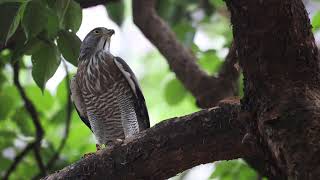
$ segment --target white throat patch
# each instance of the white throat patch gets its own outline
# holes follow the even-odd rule
[[[110,39],[109,39],[105,41],[104,50],[104,51],[109,52],[110,52]]]

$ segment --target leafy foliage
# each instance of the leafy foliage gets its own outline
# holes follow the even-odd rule
[[[313,32],[314,31],[315,31],[319,29],[320,27],[320,12],[318,12],[320,11],[316,12],[312,19]]]
[[[8,35],[11,36],[12,32],[15,28],[14,28],[17,25],[10,25],[12,24],[16,24],[14,19],[15,19],[17,12],[19,9],[20,4],[18,3],[4,3],[0,5],[0,13],[1,17],[5,17],[7,18],[2,18],[0,22],[0,44],[4,45],[6,40],[7,40]],[[12,29],[11,30],[11,31],[8,30]],[[13,28],[9,28],[12,27],[13,27]]]
[[[182,101],[186,96],[187,95],[187,91],[186,90],[181,83],[181,82],[174,78],[175,79],[171,79],[166,83],[165,90],[165,98],[168,104],[171,105],[175,105]]]
[[[19,11],[17,11],[12,23],[11,24],[9,29],[8,32],[6,39],[6,43],[7,42],[9,38],[10,39],[17,29],[21,19],[22,19],[26,6],[28,2],[26,1],[27,2],[23,2],[20,6],[18,10]]]
[[[60,54],[58,51],[58,49],[55,44],[48,43],[50,44],[43,43],[39,50],[33,53],[32,58],[32,62],[33,66],[32,73],[34,79],[37,85],[43,90],[44,90],[45,86],[45,84],[54,74],[60,63]]]
[[[106,7],[108,14],[108,15],[117,25],[121,26],[123,22],[125,13],[125,5],[123,1],[119,1],[121,2],[111,3],[107,4]]]
[[[26,6],[25,12],[23,15],[22,21],[22,25],[26,35],[27,39],[30,39],[41,32],[45,27],[46,23],[48,19],[47,11],[45,11],[46,7],[44,3],[40,1],[30,1]],[[19,6],[23,8],[23,4]]]
[[[69,62],[75,66],[77,66],[77,60],[79,55],[80,49],[81,41],[75,34],[68,31],[65,31],[63,30],[59,32],[58,39],[57,41],[59,49],[61,52],[64,58],[69,61]]]
[[[222,60],[218,57],[216,51],[212,50],[209,50],[204,52],[199,55],[199,62],[198,62],[200,66],[210,74],[214,74],[214,73],[218,72],[222,64]]]
[[[43,90],[47,81],[53,76],[60,63],[61,51],[66,60],[72,64],[76,65],[76,61],[80,47],[80,40],[75,34],[81,25],[82,17],[82,11],[80,6],[75,0],[50,0],[46,1],[38,0],[28,0],[24,1],[10,1],[2,3],[0,8],[4,10],[0,12],[1,17],[5,17],[9,14],[12,14],[12,19],[8,18],[5,22],[1,23],[2,27],[0,36],[1,42],[0,44],[10,43],[11,40],[18,44],[13,50],[12,61],[16,61],[24,55],[32,55],[33,69],[33,78],[39,87]],[[59,49],[55,46],[58,41]]]
[[[217,166],[210,178],[217,178],[221,180],[254,180],[258,179],[258,176],[256,172],[252,169],[244,162],[241,160],[234,160],[230,161],[222,161],[217,163]]]

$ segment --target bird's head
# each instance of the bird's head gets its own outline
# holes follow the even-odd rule
[[[89,32],[86,36],[81,45],[80,50],[80,57],[86,56],[88,55],[92,55],[96,52],[100,50],[104,50],[108,52],[109,52],[110,48],[110,41],[111,37],[114,33],[114,30],[105,28],[103,27],[98,27]]]

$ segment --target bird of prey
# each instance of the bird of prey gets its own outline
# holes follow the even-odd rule
[[[89,32],[83,41],[80,48],[80,54],[78,60],[78,67],[76,75],[72,79],[70,84],[71,92],[71,97],[79,115],[82,120],[92,131],[97,141],[97,150],[101,149],[101,145],[113,145],[118,139],[122,140],[150,127],[149,118],[144,98],[135,75],[123,59],[113,56],[110,52],[110,38],[114,34],[114,30],[102,27],[98,27]]]

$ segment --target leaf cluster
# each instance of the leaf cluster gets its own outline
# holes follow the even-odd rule
[[[82,10],[79,4],[73,0],[22,0],[20,1],[5,1],[0,3],[0,16],[5,18],[0,23],[0,44],[5,47],[9,47],[11,55],[10,62],[15,62],[20,60],[25,55],[31,56],[33,68],[32,69],[32,76],[38,86],[43,90],[44,90],[46,82],[53,76],[60,64],[61,60],[61,56],[73,65],[77,66],[77,59],[79,52],[81,41],[75,34],[80,27],[82,19]]]

